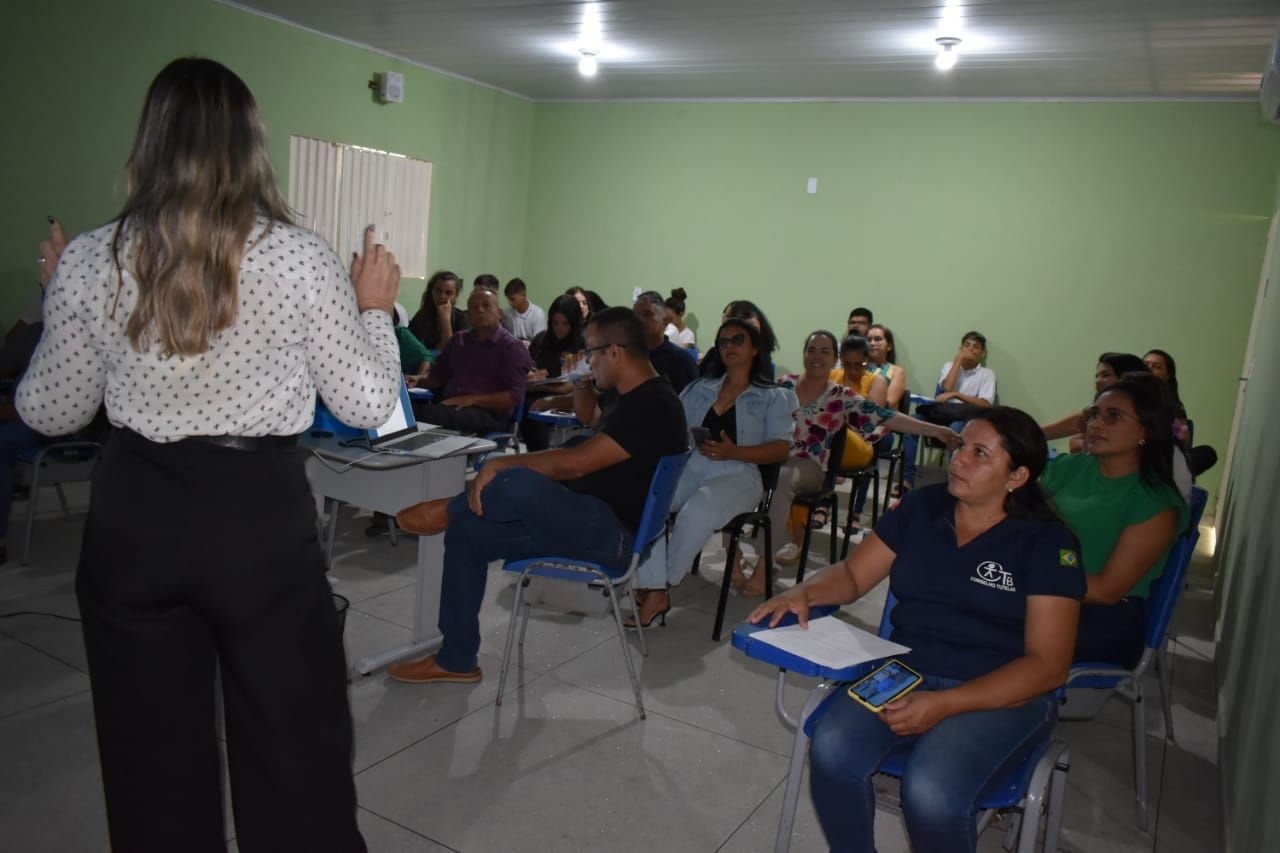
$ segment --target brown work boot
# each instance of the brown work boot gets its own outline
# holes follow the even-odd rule
[[[482,680],[482,673],[479,666],[468,672],[454,672],[444,669],[438,664],[434,654],[420,660],[393,664],[388,667],[388,674],[395,680],[406,683],[417,684],[444,683],[474,683]]]
[[[416,504],[400,511],[396,516],[396,522],[402,530],[412,534],[425,535],[435,535],[443,532],[451,521],[446,507],[453,498],[439,498]]]

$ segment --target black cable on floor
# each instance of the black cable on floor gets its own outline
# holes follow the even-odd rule
[[[0,618],[9,618],[23,616],[40,616],[75,622],[81,622],[81,619],[59,614],[40,611],[15,611],[17,612],[0,613]]]

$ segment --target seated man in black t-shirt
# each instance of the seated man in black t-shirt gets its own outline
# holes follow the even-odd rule
[[[469,490],[452,498],[420,503],[401,512],[396,520],[407,532],[431,535],[446,531],[439,622],[444,644],[434,656],[389,667],[392,678],[411,683],[471,683],[483,678],[476,662],[480,641],[478,616],[490,561],[518,559],[555,554],[592,561],[624,572],[656,465],[661,457],[685,451],[688,440],[683,408],[668,382],[657,375],[649,362],[642,326],[632,310],[612,307],[595,315],[586,328],[586,354],[590,364],[590,382],[618,393],[605,408],[596,435],[576,446],[491,459],[478,473]]]

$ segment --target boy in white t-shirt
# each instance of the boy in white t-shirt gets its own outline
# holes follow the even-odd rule
[[[514,278],[505,285],[504,293],[510,307],[503,311],[501,323],[511,334],[528,346],[534,337],[547,328],[547,319],[544,311],[529,300],[525,283],[519,278]]]

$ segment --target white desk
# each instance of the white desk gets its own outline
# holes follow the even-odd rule
[[[307,477],[317,501],[330,513],[330,531],[336,518],[336,506],[330,509],[328,501],[333,500],[393,515],[403,509],[422,501],[455,495],[465,487],[466,459],[469,454],[488,452],[496,448],[493,442],[479,441],[457,454],[437,459],[392,455],[371,455],[367,449],[341,446],[335,438],[318,438],[307,435],[300,440],[301,446],[324,457],[309,456],[306,463]],[[403,658],[425,654],[438,648],[442,640],[438,627],[438,618],[443,555],[443,536],[419,536],[416,566],[416,602],[413,635],[409,643],[357,661],[354,669],[365,675]]]

